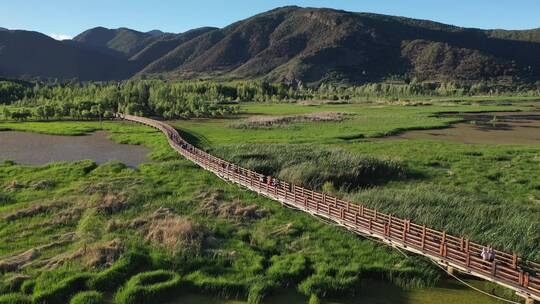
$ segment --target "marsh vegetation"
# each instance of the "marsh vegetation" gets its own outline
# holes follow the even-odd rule
[[[103,127],[114,141],[151,147],[150,162],[131,168],[117,162],[98,164],[92,161],[63,162],[30,167],[7,161],[0,165],[0,240],[0,265],[2,278],[0,303],[100,303],[113,300],[117,303],[142,303],[150,297],[172,302],[202,294],[256,303],[270,301],[285,289],[297,292],[290,299],[317,301],[334,298],[373,298],[370,282],[392,285],[392,300],[398,303],[431,303],[423,292],[441,295],[434,286],[447,286],[442,273],[429,262],[414,256],[405,257],[391,249],[356,236],[224,182],[181,158],[170,149],[161,133],[147,127],[107,121]],[[291,115],[329,111],[356,114],[341,121],[296,121],[288,128],[232,128],[228,119],[176,121],[175,125],[198,145],[235,162],[281,178],[328,191],[458,234],[462,234],[532,257],[538,257],[537,218],[539,209],[534,200],[538,193],[536,172],[540,148],[533,145],[521,146],[456,145],[452,143],[427,141],[404,142],[400,141],[373,142],[365,139],[411,128],[441,127],[462,119],[458,117],[439,117],[434,114],[450,110],[469,111],[519,109],[507,106],[433,106],[417,107],[358,105],[253,105],[240,108],[242,114]],[[91,132],[99,126],[98,122],[1,123],[0,128],[71,135]],[[490,303],[487,299],[456,288],[451,294],[466,302]],[[507,296],[508,292],[486,284],[488,289]]]

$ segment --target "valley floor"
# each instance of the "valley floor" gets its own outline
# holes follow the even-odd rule
[[[297,291],[289,296],[300,301],[337,298],[354,299],[327,303],[384,303],[385,299],[398,303],[433,303],[442,299],[447,303],[490,303],[488,299],[448,281],[440,271],[427,261],[413,256],[405,258],[395,251],[328,225],[222,181],[176,155],[160,133],[146,127],[120,122],[105,122],[104,127],[113,141],[148,146],[151,161],[132,169],[114,161],[99,165],[91,161],[64,162],[28,167],[5,161],[0,167],[0,267],[3,273],[0,293],[10,297],[38,303],[67,301],[80,290],[98,290],[117,303],[134,303],[149,296],[166,304],[175,293],[166,290],[182,291],[177,301],[196,304],[200,294],[246,299],[250,303],[258,303],[267,295],[271,304],[272,294],[284,289]],[[540,145],[474,145],[432,140],[373,141],[369,138],[397,133],[407,129],[442,128],[463,118],[435,115],[442,112],[523,110],[523,106],[474,105],[409,107],[380,105],[243,105],[240,117],[228,119],[177,121],[173,123],[188,140],[225,158],[246,166],[263,170],[275,176],[325,190],[404,217],[540,260],[539,234],[540,192]],[[98,122],[33,122],[29,123],[0,123],[0,129],[71,135],[85,134],[101,129]],[[325,121],[313,113],[344,112],[344,117]],[[483,282],[473,282],[508,297],[508,292]],[[345,175],[342,169],[353,163],[362,168]],[[388,167],[395,175],[379,174]],[[155,272],[162,269],[173,270],[174,274]],[[318,171],[310,171],[314,164]]]

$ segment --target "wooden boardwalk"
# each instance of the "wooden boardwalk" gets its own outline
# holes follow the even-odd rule
[[[159,121],[137,116],[117,114],[122,119],[147,125],[162,131],[166,136],[171,147],[186,158],[223,179],[238,184],[290,207],[301,210],[330,221],[360,235],[376,238],[394,247],[425,256],[446,267],[450,272],[454,270],[469,274],[501,285],[511,289],[531,303],[535,300],[540,301],[540,263],[525,260],[515,254],[494,250],[495,257],[491,262],[481,258],[482,249],[487,247],[464,238],[455,236],[415,223],[408,219],[403,219],[368,208],[363,205],[342,200],[335,197],[281,181],[279,186],[274,187],[260,181],[262,175],[213,156],[197,148],[185,141],[174,128],[167,124]]]

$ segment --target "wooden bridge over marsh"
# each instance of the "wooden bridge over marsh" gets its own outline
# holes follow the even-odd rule
[[[455,236],[415,223],[408,219],[403,219],[368,208],[362,205],[342,200],[335,197],[281,181],[277,187],[261,181],[262,174],[241,167],[211,155],[185,141],[174,128],[163,122],[137,116],[118,114],[118,117],[130,121],[147,125],[162,131],[167,137],[170,146],[184,157],[221,178],[240,185],[288,206],[311,214],[317,217],[330,221],[359,235],[378,239],[391,246],[424,256],[447,268],[449,274],[457,271],[490,281],[511,289],[524,298],[528,304],[540,301],[540,263],[526,260],[512,253],[496,250],[494,259],[486,260],[481,257],[482,249],[488,247],[462,237]]]

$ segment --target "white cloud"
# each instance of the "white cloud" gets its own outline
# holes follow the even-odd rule
[[[57,40],[70,40],[74,37],[68,35],[62,34],[49,34],[49,36]]]

